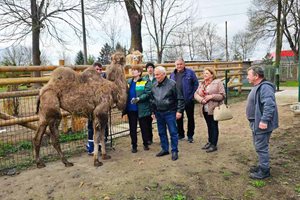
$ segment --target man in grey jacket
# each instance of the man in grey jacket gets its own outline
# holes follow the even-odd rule
[[[249,121],[252,132],[253,138],[253,142],[256,152],[258,156],[259,164],[250,168],[250,178],[255,179],[262,179],[266,178],[270,176],[269,151],[269,141],[271,134],[274,129],[278,128],[278,112],[275,97],[275,86],[271,83],[265,80],[264,75],[264,70],[260,67],[249,67],[248,72],[247,78],[249,82],[254,86],[248,96],[247,103],[246,112],[247,118]]]

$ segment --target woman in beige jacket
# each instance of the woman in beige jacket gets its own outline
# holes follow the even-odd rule
[[[214,120],[213,115],[213,111],[218,105],[222,104],[225,97],[225,92],[223,83],[220,79],[216,79],[216,71],[212,67],[208,67],[204,69],[203,76],[204,80],[199,86],[197,90],[194,95],[194,97],[201,105],[201,111],[200,116],[203,113],[207,126],[208,130],[208,141],[202,149],[206,150],[207,153],[213,152],[217,150],[217,145],[219,133],[218,122]]]

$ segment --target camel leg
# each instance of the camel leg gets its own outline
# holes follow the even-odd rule
[[[105,141],[105,127],[107,126],[108,118],[108,113],[109,105],[103,104],[99,105],[98,105],[94,111],[94,119],[93,123],[94,131],[94,166],[100,166],[103,164],[99,161],[98,156],[98,146],[99,142],[101,142],[101,148],[102,158],[103,160],[112,158],[110,156],[106,154]]]
[[[99,133],[100,137],[101,147],[102,159],[105,160],[109,159],[112,157],[106,154],[105,136],[105,129],[108,124],[108,117],[106,116],[100,121],[99,125],[100,123],[100,135]]]
[[[93,134],[94,144],[94,166],[98,167],[103,165],[103,163],[99,161],[98,154],[99,153],[98,146],[100,141],[100,137],[99,124],[96,118],[95,120],[94,118],[93,122],[94,136]],[[102,143],[101,144],[102,146]]]
[[[59,141],[59,132],[58,128],[61,120],[61,115],[55,119],[52,119],[49,124],[49,128],[51,133],[50,135],[53,146],[56,150],[60,156],[62,161],[65,165],[66,167],[70,167],[73,166],[73,163],[69,162],[65,157],[61,149]]]
[[[44,121],[42,122],[40,122],[36,133],[33,139],[33,143],[35,151],[35,155],[36,163],[38,168],[42,168],[46,166],[45,165],[44,163],[40,158],[40,153],[41,141],[43,136],[45,132],[47,127],[47,123]]]

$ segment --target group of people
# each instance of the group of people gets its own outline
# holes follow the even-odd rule
[[[155,67],[153,63],[147,63],[146,66],[147,75],[143,76],[143,68],[139,66],[133,66],[131,70],[132,76],[128,81],[128,97],[126,107],[122,115],[128,115],[131,143],[131,152],[135,154],[138,150],[137,128],[138,122],[140,127],[144,150],[149,151],[149,146],[153,143],[152,122],[156,117],[158,133],[160,139],[161,151],[155,155],[159,157],[170,154],[169,150],[171,146],[171,159],[174,161],[178,159],[178,140],[185,140],[185,133],[183,120],[185,111],[187,118],[187,140],[190,144],[194,142],[195,123],[194,116],[195,100],[201,105],[201,109],[200,115],[204,117],[207,126],[208,134],[208,142],[201,148],[208,153],[217,151],[219,132],[218,122],[213,119],[213,112],[216,107],[223,103],[226,94],[222,81],[217,78],[215,69],[211,67],[206,67],[203,72],[203,80],[200,84],[194,71],[185,67],[185,62],[181,57],[175,61],[175,68],[168,79],[165,67]],[[246,111],[246,115],[249,122],[253,137],[253,143],[258,156],[258,165],[250,167],[250,177],[256,179],[262,179],[270,176],[269,155],[269,141],[272,131],[278,127],[278,113],[275,98],[275,89],[274,85],[264,79],[264,70],[260,67],[249,67],[247,79],[254,86],[251,91],[248,97]],[[88,125],[89,141],[90,146],[92,141],[91,124],[90,119]],[[103,78],[106,75],[101,71],[102,65],[96,62],[94,65],[96,69],[100,67],[99,73]],[[167,130],[168,128],[171,145],[169,143]]]

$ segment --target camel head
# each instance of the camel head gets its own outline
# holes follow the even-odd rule
[[[137,50],[136,50],[134,51],[133,51],[129,54],[126,56],[126,64],[129,65],[141,64],[143,60],[143,56],[141,52]]]
[[[123,52],[119,51],[115,52],[111,57],[111,64],[117,64],[124,65],[125,63],[125,56]]]

